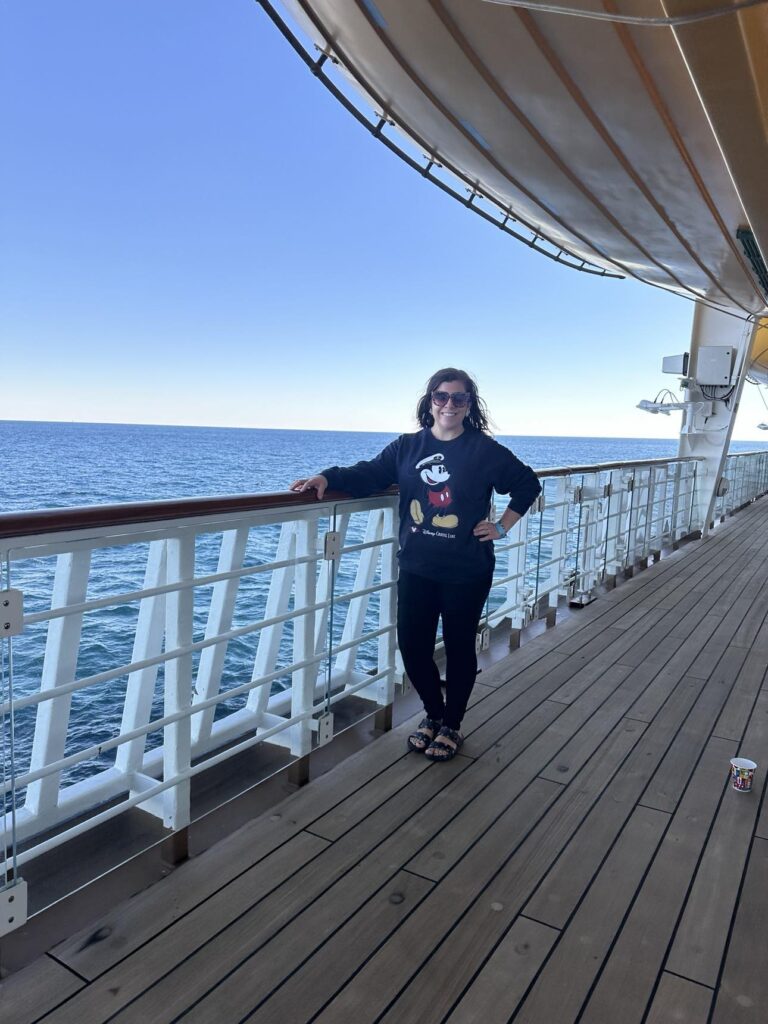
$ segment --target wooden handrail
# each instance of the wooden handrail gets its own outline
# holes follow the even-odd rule
[[[231,513],[262,511],[280,507],[293,508],[316,505],[316,499],[290,491],[266,493],[177,498],[163,500],[87,506],[60,507],[0,514],[0,539],[57,532],[74,531]],[[675,463],[702,461],[691,457],[672,457],[549,468],[536,470],[537,476],[544,478]],[[322,502],[349,500],[350,494],[328,490]],[[370,496],[398,494],[398,488],[393,487]],[[761,454],[758,452],[749,452],[738,455]]]
[[[269,510],[281,507],[292,508],[317,505],[317,499],[306,494],[286,492],[179,498],[165,500],[71,507],[57,507],[31,511],[0,513],[0,539],[57,532],[82,530],[223,514]],[[323,499],[323,503],[351,499],[349,494],[328,490]],[[397,494],[395,488],[377,494]]]

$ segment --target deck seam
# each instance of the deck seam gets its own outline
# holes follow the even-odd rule
[[[83,981],[85,985],[90,984],[89,979],[62,960],[58,958],[55,954],[48,950],[44,955],[45,956],[65,969],[79,980]],[[47,1013],[52,1012],[49,1009]],[[72,994],[76,995],[77,993]]]

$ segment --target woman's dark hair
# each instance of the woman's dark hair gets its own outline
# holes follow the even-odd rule
[[[486,434],[490,434],[490,421],[486,405],[479,395],[476,382],[468,372],[451,367],[436,371],[427,382],[425,392],[417,403],[416,416],[418,423],[423,427],[431,428],[434,424],[434,418],[431,413],[432,393],[439,389],[439,385],[446,382],[462,381],[465,389],[471,395],[468,412],[464,420],[465,424]]]

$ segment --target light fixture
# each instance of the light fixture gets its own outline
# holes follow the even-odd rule
[[[637,404],[637,408],[650,413],[655,414],[661,413],[668,416],[674,406],[670,403],[659,403],[643,399]],[[683,406],[679,403],[678,404],[681,408]]]
[[[669,415],[671,411],[682,410],[690,403],[678,402],[675,395],[668,389],[662,389],[652,401],[644,399],[638,403],[637,408],[653,414],[658,414]]]
[[[668,415],[673,411],[681,411],[689,409],[707,416],[712,416],[715,404],[711,401],[677,401],[673,393],[667,389],[662,389],[653,401],[643,399],[637,404],[637,408],[650,413]]]

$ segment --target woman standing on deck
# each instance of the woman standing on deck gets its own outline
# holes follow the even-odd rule
[[[475,646],[476,632],[492,582],[494,564],[493,541],[502,539],[529,508],[542,489],[534,472],[490,436],[487,411],[472,377],[462,369],[445,368],[432,375],[416,408],[419,432],[401,435],[374,458],[348,467],[334,467],[290,485],[293,492],[314,489],[321,500],[327,488],[362,498],[396,483],[400,491],[399,563],[397,633],[405,670],[424,704],[425,716],[408,739],[408,747],[440,762],[453,758],[463,742],[460,726],[477,673]],[[438,621],[441,616],[446,657],[446,694],[444,700],[438,670],[433,658]],[[488,519],[493,491],[510,495],[510,501],[498,523]]]

